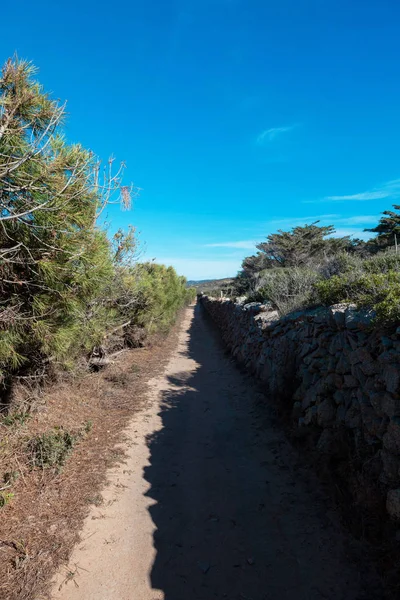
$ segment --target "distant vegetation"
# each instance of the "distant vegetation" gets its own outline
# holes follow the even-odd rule
[[[235,288],[234,286],[235,280],[234,278],[225,278],[221,279],[208,280],[192,281],[187,282],[191,287],[195,288],[197,293],[202,293],[207,295],[216,296],[220,296],[221,294],[224,296],[230,296],[233,292]]]
[[[374,311],[377,320],[383,323],[400,322],[400,256],[398,245],[400,241],[400,205],[394,205],[394,211],[385,211],[376,228],[366,230],[377,235],[366,242],[348,237],[332,237],[335,231],[333,226],[319,226],[318,222],[269,235],[266,240],[257,246],[258,253],[243,260],[242,269],[234,281],[234,296],[246,296],[249,301],[269,302],[282,315],[292,311],[322,304],[327,305],[342,302],[353,302],[360,308]]]
[[[95,347],[101,347],[108,333],[120,328],[121,333],[135,326],[150,331],[166,329],[173,321],[178,309],[194,297],[195,291],[187,288],[185,278],[178,276],[173,268],[150,263],[140,264],[135,260],[136,240],[133,227],[118,232],[110,239],[100,222],[106,206],[119,202],[123,208],[129,208],[135,188],[122,185],[123,166],[114,170],[113,159],[102,165],[95,155],[78,144],[70,145],[63,138],[64,107],[50,97],[34,79],[35,69],[31,64],[16,58],[6,62],[0,80],[0,389],[6,390],[11,376],[16,374],[41,378],[50,364],[71,368],[78,356],[89,356]]]

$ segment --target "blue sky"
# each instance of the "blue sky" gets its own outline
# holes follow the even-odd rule
[[[68,101],[67,137],[71,141],[79,141],[105,159],[111,154],[127,163],[126,182],[132,181],[142,190],[132,213],[110,211],[113,228],[133,223],[139,229],[145,256],[174,265],[180,273],[194,279],[235,275],[243,257],[253,253],[255,242],[263,240],[268,233],[319,219],[324,224],[335,224],[339,233],[357,235],[377,222],[380,212],[400,200],[400,4],[395,0],[174,0],[135,1],[71,0],[67,3],[24,1],[14,9],[11,2],[2,7],[2,21],[7,24],[0,38],[0,58],[5,59],[14,52],[33,61],[40,69],[40,81],[58,98]]]

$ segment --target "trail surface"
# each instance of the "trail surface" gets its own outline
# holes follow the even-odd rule
[[[241,374],[226,354],[200,308],[187,310],[176,349],[163,376],[151,382],[147,406],[135,419],[127,432],[127,461],[111,473],[102,505],[93,509],[82,533],[82,542],[76,547],[68,567],[57,574],[52,597],[62,600],[207,600],[215,599],[242,600],[356,600],[369,597],[361,589],[362,577],[347,555],[349,543],[327,506],[312,475],[300,466],[294,450],[260,404],[260,394],[247,376]]]

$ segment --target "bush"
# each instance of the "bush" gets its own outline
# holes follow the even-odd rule
[[[31,458],[31,465],[34,467],[46,468],[47,467],[59,467],[63,466],[66,460],[76,443],[82,436],[82,432],[75,434],[59,428],[58,428],[51,431],[37,435],[28,442],[28,452]]]
[[[267,301],[271,302],[281,315],[306,307],[314,302],[314,284],[320,279],[320,275],[316,272],[309,269],[299,268],[283,268],[279,269],[272,269],[266,270],[261,274],[256,292],[249,299],[249,301]]]
[[[400,271],[388,271],[379,273],[350,273],[340,276],[334,276],[327,280],[317,282],[315,286],[320,301],[324,304],[329,305],[341,302],[351,302],[356,304],[359,309],[363,308],[375,311],[377,321],[386,324],[400,322]]]
[[[331,277],[352,271],[362,271],[363,265],[363,261],[359,256],[345,252],[339,252],[338,254],[330,257],[316,264],[314,268],[320,273],[323,278],[327,279]]]
[[[118,271],[116,278],[116,291],[115,307],[120,315],[127,321],[129,321],[151,333],[159,330],[166,331],[174,321],[177,313],[180,308],[194,300],[197,291],[193,288],[187,288],[186,279],[178,275],[172,267],[168,267],[154,263],[142,263]]]
[[[99,217],[110,203],[121,203],[128,208],[132,189],[121,184],[122,168],[112,173],[112,158],[105,169],[101,169],[100,161],[90,152],[78,144],[68,145],[63,138],[64,108],[51,98],[34,79],[35,68],[29,63],[15,59],[6,62],[0,77],[0,250],[0,386],[16,371],[34,372],[42,377],[49,363],[71,368],[81,354],[90,354],[94,346],[100,346],[106,334],[130,321],[151,331],[167,328],[172,322],[178,309],[194,295],[186,287],[186,281],[171,268],[150,264],[132,266],[136,242],[133,228],[117,232],[111,241],[100,226]]]
[[[380,273],[388,273],[389,271],[393,271],[400,272],[400,255],[392,251],[387,251],[385,252],[381,252],[372,257],[368,259],[363,261],[363,268],[366,272],[371,273],[379,274]]]

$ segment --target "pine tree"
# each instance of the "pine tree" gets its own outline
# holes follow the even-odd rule
[[[65,366],[72,365],[79,354],[90,352],[94,346],[101,345],[107,332],[130,326],[139,326],[151,331],[168,327],[183,304],[193,298],[193,291],[186,288],[186,280],[178,276],[174,269],[152,263],[136,264],[136,239],[134,227],[117,231],[112,239],[108,239],[105,229],[99,225],[106,207],[112,203],[121,203],[124,208],[129,208],[133,191],[133,186],[123,186],[121,180],[124,164],[114,174],[112,158],[103,169],[98,159],[79,144],[68,145],[62,135],[64,107],[52,99],[34,79],[35,69],[31,64],[14,58],[6,62],[0,80],[0,383],[15,370],[25,369],[43,374],[48,362],[59,362]]]
[[[108,202],[113,201],[113,193],[120,189],[120,172],[115,176],[111,175],[112,160],[108,164],[104,180],[100,181],[100,167],[95,155],[78,144],[68,145],[61,136],[65,108],[51,98],[34,79],[35,69],[31,64],[14,58],[5,63],[0,82],[0,369],[16,368],[28,360],[39,362],[45,356],[61,360],[70,359],[83,347],[88,347],[102,335],[112,314],[97,298],[101,295],[101,289],[114,275],[113,258],[106,234],[96,226],[97,219]],[[129,199],[129,188],[122,188],[125,202]]]
[[[393,205],[394,211],[389,211],[391,210],[384,211],[378,225],[374,228],[364,230],[373,233],[377,233],[376,237],[368,242],[368,246],[372,252],[381,250],[390,247],[396,247],[399,242],[400,245],[400,205]]]
[[[334,226],[319,226],[318,221],[313,224],[295,227],[290,231],[277,230],[279,231],[269,235],[266,242],[260,243],[257,247],[263,257],[262,263],[264,268],[287,267],[306,265],[312,259],[329,256],[341,250],[349,249],[352,243],[348,236],[338,238],[330,237],[335,231]],[[261,264],[261,256],[257,259]]]

